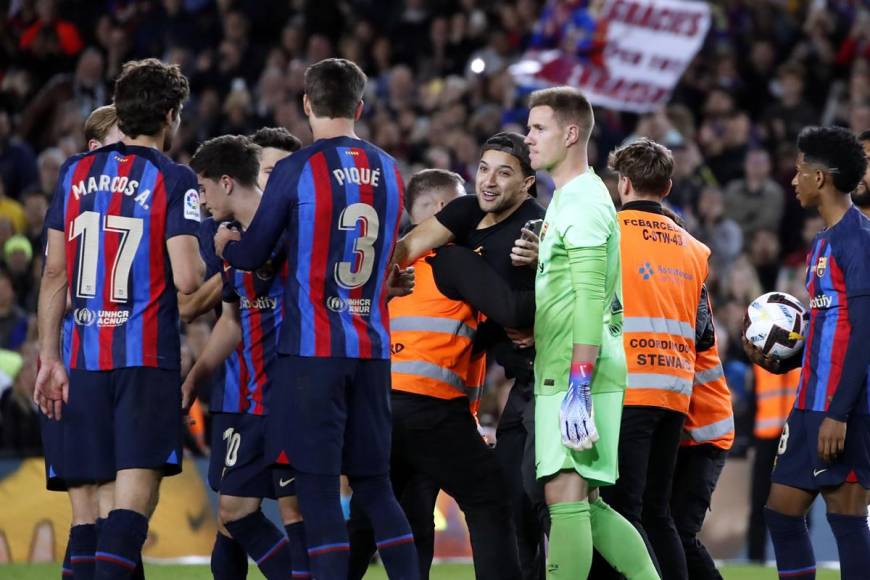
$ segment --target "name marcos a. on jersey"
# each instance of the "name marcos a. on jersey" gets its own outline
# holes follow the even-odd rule
[[[48,228],[64,231],[67,270],[72,308],[70,327],[68,365],[72,369],[105,370],[136,366],[179,368],[179,346],[177,299],[165,240],[177,235],[196,235],[200,219],[196,177],[189,168],[176,164],[154,149],[124,145],[119,143],[71,158],[63,165],[47,219]]]

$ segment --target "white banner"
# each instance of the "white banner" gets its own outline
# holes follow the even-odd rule
[[[511,70],[520,85],[535,87],[566,84],[581,89],[593,105],[614,109],[641,113],[653,111],[665,105],[683,73],[703,43],[711,21],[710,10],[707,2],[679,0],[607,0],[597,9],[583,7],[586,2],[577,2],[566,7],[564,1],[551,0],[546,7],[537,26],[532,48]]]

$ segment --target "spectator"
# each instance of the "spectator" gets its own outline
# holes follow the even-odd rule
[[[26,236],[19,234],[10,238],[3,247],[3,255],[6,266],[9,271],[15,294],[18,300],[18,305],[27,310],[32,312],[36,310],[37,289],[32,269],[33,247]]]
[[[42,236],[44,220],[48,207],[48,198],[38,189],[29,189],[23,194],[22,201],[22,205],[26,224],[26,228],[23,232],[29,241],[32,247],[39,248],[42,246]]]
[[[778,232],[784,209],[784,191],[771,177],[771,161],[768,153],[762,149],[753,149],[746,154],[744,166],[745,178],[731,181],[725,189],[725,214],[741,226],[745,237],[750,239],[757,229],[764,228]]]
[[[740,226],[732,219],[725,215],[722,191],[716,186],[708,185],[701,191],[697,205],[697,216],[698,228],[694,233],[712,250],[710,259],[712,270],[720,277],[726,275],[734,260],[740,255],[743,244],[743,235]]]
[[[779,94],[778,102],[769,107],[764,113],[764,122],[768,140],[775,142],[794,142],[800,130],[806,126],[817,123],[819,118],[818,113],[804,100],[804,79],[806,75],[803,67],[796,63],[790,63],[781,67],[778,72],[775,87]]]
[[[60,169],[67,157],[59,148],[48,148],[41,152],[37,159],[39,185],[42,192],[49,197],[53,195],[56,187]]]
[[[42,452],[39,415],[32,399],[36,375],[37,349],[34,343],[28,343],[22,350],[22,354],[8,350],[0,350],[0,457],[6,456],[19,457],[39,456]]]
[[[2,182],[0,182],[0,218],[4,218],[9,221],[12,225],[15,233],[22,232],[26,229],[27,224],[25,214],[21,203],[7,196]]]
[[[8,269],[4,266],[0,266],[0,349],[17,350],[24,342],[27,336],[28,326],[28,317],[25,311],[18,305],[11,275]]]

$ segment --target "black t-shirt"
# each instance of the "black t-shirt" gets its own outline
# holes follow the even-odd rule
[[[478,223],[487,215],[479,207],[477,196],[470,195],[457,198],[444,207],[436,216],[439,222],[451,231],[455,238],[455,243],[473,250],[482,256],[515,290],[534,290],[535,269],[530,267],[518,267],[511,264],[510,256],[515,240],[520,237],[521,229],[528,220],[543,219],[546,210],[532,198],[528,198],[507,218],[492,226],[478,229]]]

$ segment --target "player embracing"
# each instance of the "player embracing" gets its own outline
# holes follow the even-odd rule
[[[306,69],[303,105],[316,141],[275,165],[261,203],[248,229],[242,235],[224,228],[217,230],[215,249],[233,267],[250,271],[262,267],[284,234],[289,272],[275,370],[279,378],[272,389],[266,439],[266,457],[278,464],[290,464],[296,469],[296,485],[303,517],[312,575],[317,578],[347,578],[349,543],[339,498],[339,475],[348,474],[355,497],[372,522],[378,548],[390,578],[417,579],[419,572],[410,528],[389,482],[390,418],[390,338],[386,305],[388,273],[402,210],[402,181],[395,161],[382,150],[356,137],[353,125],[362,112],[366,76],[356,64],[344,59],[325,59]]]
[[[659,578],[641,537],[632,525],[599,498],[594,488],[615,483],[617,476],[619,429],[627,372],[622,337],[621,275],[619,233],[615,209],[605,185],[588,166],[587,146],[594,122],[591,105],[580,91],[566,87],[538,90],[530,96],[527,141],[533,168],[549,171],[557,188],[546,215],[542,231],[536,287],[535,429],[537,477],[545,481],[545,496],[551,516],[550,548],[547,569],[549,578],[584,579],[590,571],[593,545],[613,566],[630,578]]]
[[[798,135],[798,155],[793,183],[801,206],[817,208],[827,227],[815,237],[807,261],[806,285],[810,298],[810,319],[802,356],[780,361],[765,357],[744,338],[744,348],[753,361],[778,375],[800,365],[801,376],[794,406],[782,433],[765,512],[775,551],[780,578],[815,578],[815,559],[806,524],[806,513],[819,493],[827,504],[827,517],[838,546],[842,579],[866,578],[870,563],[870,531],[867,520],[867,490],[870,486],[870,400],[868,396],[868,369],[870,365],[870,250],[870,220],[853,205],[850,196],[864,174],[867,162],[861,145],[847,130],[835,127],[808,127]]]
[[[196,235],[200,219],[197,186],[193,172],[163,156],[179,124],[182,104],[189,94],[187,80],[176,66],[165,65],[154,58],[126,63],[115,85],[114,100],[119,127],[125,136],[122,142],[69,158],[62,168],[47,219],[47,257],[40,290],[38,318],[41,362],[34,398],[49,417],[64,419],[63,477],[69,486],[115,481],[113,508],[98,534],[96,554],[96,576],[102,578],[129,578],[137,566],[162,476],[181,472],[180,347],[176,291],[190,294],[201,283],[204,267],[199,255]],[[67,289],[71,297],[73,323],[67,360],[62,360],[59,347],[60,327],[65,310]]]

